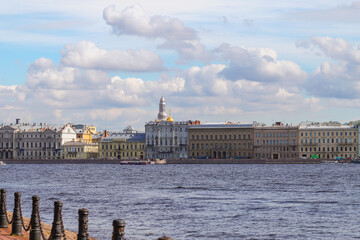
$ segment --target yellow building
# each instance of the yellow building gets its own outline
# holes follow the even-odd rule
[[[76,129],[76,135],[77,141],[82,142],[88,143],[92,143],[92,135],[93,135],[91,131],[88,129],[82,130],[84,129]]]
[[[234,124],[231,123],[227,124],[211,124],[193,125],[188,127],[189,139],[189,158],[216,158],[220,159],[233,158],[253,158],[253,152],[254,130],[252,124]]]
[[[68,142],[64,143],[62,147],[63,149],[63,158],[66,159],[86,159],[97,158],[98,154],[98,144],[88,143],[82,142],[78,142],[72,141],[74,142]]]
[[[298,138],[298,126],[283,125],[282,123],[278,122],[271,126],[257,125],[254,129],[254,157],[260,159],[260,158],[269,159],[299,159]]]
[[[91,125],[75,124],[76,125],[72,125],[76,132],[76,137],[77,141],[82,142],[88,143],[92,143],[93,142],[92,139],[93,134],[96,134],[96,127]]]
[[[330,123],[320,124],[306,123],[302,123],[299,127],[299,146],[300,152],[299,156],[303,158],[322,158],[326,159],[343,158],[356,158],[357,156],[358,138],[357,134],[359,129],[353,126]]]
[[[113,133],[108,136],[103,138],[99,142],[99,158],[104,159],[122,159],[126,160],[135,159],[140,160],[145,158],[145,133]]]

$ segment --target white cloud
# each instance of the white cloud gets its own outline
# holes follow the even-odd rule
[[[319,52],[336,61],[332,62],[334,63],[324,62],[310,75],[309,79],[305,85],[305,89],[314,96],[317,96],[331,98],[335,98],[354,99],[359,98],[360,93],[359,89],[360,81],[358,77],[360,74],[360,51],[359,47],[355,48],[349,43],[343,39],[338,38],[336,39],[328,37],[314,37],[310,40],[301,42],[298,46],[315,52]]]
[[[110,6],[104,9],[103,16],[107,24],[111,26],[114,32],[115,33],[120,35],[125,34],[135,35],[140,36],[154,38],[163,38],[169,40],[192,40],[197,38],[196,32],[192,29],[188,28],[179,20],[174,18],[163,16],[153,16],[149,17],[146,13],[144,9],[139,5],[134,5],[124,9],[123,11],[119,12],[115,6]]]
[[[175,41],[167,41],[162,44],[159,45],[159,48],[168,49],[174,49],[178,52],[179,56],[179,61],[178,59],[177,63],[181,64],[189,60],[198,60],[202,62],[208,63],[216,58],[213,52],[206,49],[206,47],[198,40],[179,40]]]
[[[75,45],[65,45],[65,51],[61,52],[62,56],[61,63],[66,66],[90,69],[95,69],[117,71],[115,70],[126,71],[158,71],[164,69],[162,59],[155,53],[151,51],[142,49],[140,50],[129,50],[125,51],[119,50],[112,50],[108,51],[97,47],[94,43],[86,41],[82,41]]]
[[[48,89],[67,88],[71,88],[74,81],[75,69],[73,68],[68,68],[58,69],[50,59],[44,58],[40,58],[30,64],[29,68],[28,68],[26,85],[31,88],[44,88]]]
[[[148,16],[143,8],[139,5],[134,5],[124,9],[122,12],[117,11],[116,6],[111,6],[104,9],[103,16],[107,24],[111,26],[115,34],[120,35],[133,35],[150,38],[158,38],[166,40],[157,47],[164,49],[173,49],[177,51],[179,55],[179,59],[177,63],[181,64],[189,60],[198,60],[207,63],[214,59],[213,53],[205,48],[205,46],[199,41],[197,33],[193,28],[186,27],[184,23],[177,19],[165,16]]]
[[[315,51],[319,50],[328,57],[329,57],[335,60],[340,60],[360,64],[360,50],[359,46],[353,47],[350,43],[345,40],[341,38],[321,37],[312,37],[311,40],[299,42],[296,46]]]
[[[274,50],[265,48],[256,48],[232,47],[227,44],[223,44],[217,49],[217,53],[221,55],[226,60],[230,60],[230,65],[221,72],[221,76],[234,81],[244,79],[249,81],[262,82],[280,82],[287,85],[296,85],[300,84],[306,80],[307,74],[301,68],[301,67],[294,62],[286,60],[277,60],[277,55]]]

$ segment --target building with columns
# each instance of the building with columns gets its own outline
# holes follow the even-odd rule
[[[358,155],[358,125],[344,125],[338,122],[316,123],[308,122],[304,122],[299,125],[299,153],[300,157],[305,158],[321,158],[325,159],[344,158],[356,158]]]
[[[224,159],[235,158],[239,159],[244,158],[252,158],[253,154],[254,132],[252,124],[224,123],[226,124],[205,124],[189,126],[189,158],[209,158]]]
[[[168,118],[167,116],[164,96],[160,98],[158,118],[154,121],[151,121],[145,124],[146,146],[146,157],[149,159],[181,159],[188,158],[188,125],[195,123],[191,121],[174,121],[170,113]]]
[[[49,125],[46,123],[34,124],[24,123],[20,123],[20,119],[17,119],[15,124],[3,125],[0,129],[0,159],[57,159],[61,158],[62,145],[66,142],[73,141],[76,139],[76,133],[71,124],[61,125]]]
[[[288,124],[284,124],[280,122],[276,122],[276,123],[270,126],[266,126],[263,124],[259,124],[255,125],[254,130],[254,157],[260,159],[260,158],[269,159],[295,159],[299,158],[298,139],[298,126],[293,126]]]

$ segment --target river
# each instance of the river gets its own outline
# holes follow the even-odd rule
[[[31,217],[31,196],[36,195],[40,196],[41,221],[51,224],[53,216],[53,205],[56,200],[63,200],[63,217],[66,229],[78,232],[78,209],[86,207],[89,211],[89,235],[102,240],[111,239],[112,231],[112,221],[117,218],[126,220],[125,237],[130,240],[156,239],[164,235],[177,239],[311,239],[360,239],[360,165],[352,164],[258,165],[245,164],[237,165],[150,165],[72,164],[35,164],[13,165],[0,166],[0,187],[7,189],[7,198],[8,210],[12,211],[14,202],[13,194],[18,191],[22,193],[22,208],[24,217]]]

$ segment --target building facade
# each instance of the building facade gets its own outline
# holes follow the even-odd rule
[[[329,123],[304,123],[300,124],[299,129],[299,145],[300,143],[299,151],[300,149],[299,156],[303,158],[321,158],[325,159],[344,158],[356,158],[358,155],[358,127],[350,125],[343,125],[339,123]]]
[[[94,159],[98,157],[98,144],[75,141],[71,141],[73,142],[66,142],[62,147],[62,158],[67,159]]]
[[[60,159],[61,157],[62,145],[66,142],[76,140],[76,134],[70,123],[62,126],[53,125],[49,125],[45,123],[38,124],[20,123],[18,118],[16,124],[7,125],[0,128],[0,159]]]
[[[188,127],[189,135],[189,158],[211,158],[222,159],[235,158],[239,159],[244,158],[253,158],[254,129],[252,124],[235,124],[229,123],[227,124],[211,124],[193,125]]]
[[[174,121],[171,115],[166,119],[167,115],[165,105],[165,100],[163,96],[160,100],[158,117],[155,121],[151,121],[145,124],[146,144],[146,158],[151,159],[179,159],[188,158],[188,127],[191,121]]]
[[[258,125],[254,127],[254,157],[258,159],[280,159],[299,158],[298,139],[298,126],[285,125],[279,122],[278,122],[270,126]]]
[[[92,139],[93,134],[96,134],[96,127],[91,125],[77,124],[76,125],[72,125],[76,132],[76,137],[77,141],[88,143],[92,143],[93,142]]]
[[[98,151],[99,153],[98,158],[105,159],[115,159],[130,160],[132,159],[141,160],[145,158],[145,133],[140,133],[132,131],[130,134],[125,128],[123,133],[108,133],[108,136],[102,138],[98,143]]]

